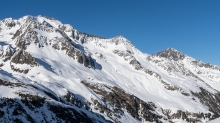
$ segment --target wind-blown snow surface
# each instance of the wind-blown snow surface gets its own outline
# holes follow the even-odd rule
[[[96,121],[108,122],[104,120],[115,122],[151,122],[151,120],[144,118],[140,112],[138,118],[133,116],[131,112],[121,106],[119,106],[123,112],[119,117],[111,116],[105,111],[101,112],[100,107],[93,101],[96,100],[110,109],[114,109],[116,102],[112,103],[108,99],[106,103],[101,95],[81,82],[84,81],[93,85],[101,85],[97,88],[109,93],[113,90],[101,87],[106,86],[110,88],[114,87],[118,87],[126,93],[132,95],[145,102],[152,102],[155,106],[153,113],[158,116],[158,121],[152,120],[152,122],[206,122],[212,119],[219,117],[220,108],[213,103],[219,104],[220,78],[220,69],[218,66],[210,65],[194,59],[172,48],[170,48],[157,54],[151,55],[143,53],[133,46],[131,42],[121,36],[108,39],[82,33],[76,30],[71,26],[60,22],[52,18],[39,16],[25,16],[17,20],[9,18],[0,21],[1,69],[0,79],[12,83],[22,83],[28,86],[27,88],[21,86],[12,88],[2,84],[0,87],[0,96],[10,98],[20,99],[19,93],[35,95],[46,98],[50,102],[55,102],[61,105],[68,105],[59,101],[69,93],[71,93],[84,102],[90,103],[90,110],[71,106],[76,110],[84,113],[92,119],[99,119]],[[52,94],[59,100],[55,100],[43,92],[46,91]],[[207,94],[211,97],[203,98],[199,95]],[[105,119],[98,117],[92,113],[103,115]],[[28,85],[37,86],[39,90],[33,89]],[[139,113],[141,105],[136,107]],[[50,122],[57,122],[52,117]],[[20,56],[16,55],[20,52],[22,52]],[[211,98],[214,102],[208,102]],[[202,89],[208,92],[203,93]],[[40,120],[46,120],[40,117]],[[3,114],[2,119],[5,118]]]

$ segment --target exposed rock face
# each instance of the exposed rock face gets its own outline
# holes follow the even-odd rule
[[[105,39],[105,38],[94,35],[91,35],[86,33],[80,32],[72,28],[73,27],[69,25],[65,25],[61,27],[60,26],[61,30],[64,30],[66,32],[71,32],[72,33],[71,36],[73,39],[78,40],[81,44],[82,42],[82,44],[87,42],[91,40],[92,39]]]
[[[5,19],[1,21],[0,22],[0,27],[5,27],[3,26],[10,28],[14,27],[16,24],[16,23],[12,18],[9,18]]]
[[[213,94],[206,90],[207,89],[201,88],[200,87],[201,92],[197,93],[196,92],[192,92],[192,94],[198,98],[202,103],[208,106],[210,111],[214,113],[214,116],[212,117],[213,119],[219,117],[220,115],[220,92]]]
[[[107,61],[105,56],[101,53],[96,53],[98,52],[95,53],[98,57],[99,58],[105,61]]]
[[[132,54],[132,53],[128,51],[124,51],[114,50],[113,52],[118,55],[122,57],[127,61],[131,61],[128,63],[133,66],[136,70],[140,70],[145,72],[147,74],[153,76],[159,80],[164,86],[167,90],[176,91],[177,91],[186,96],[189,96],[189,94],[185,92],[180,88],[176,85],[172,85],[164,81],[159,74],[155,72],[143,67],[135,58]],[[190,72],[191,73],[190,75],[194,77],[196,77],[195,75]]]
[[[65,101],[63,100],[61,100],[62,102],[67,104],[68,106],[68,103],[66,102],[68,102],[78,107],[79,108],[85,108],[87,110],[91,110],[90,105],[92,105],[88,102],[86,102],[86,101],[76,97],[78,96],[68,91],[68,93],[62,97],[64,98],[62,99],[65,99]]]
[[[18,50],[17,53],[16,51],[12,58],[10,65],[12,70],[18,72],[27,74],[29,70],[30,69],[19,68],[14,65],[17,64],[26,64],[31,66],[32,67],[40,65],[36,62],[36,61],[30,54],[25,51],[21,49],[22,50]]]
[[[71,97],[75,94],[69,93],[65,96],[63,98],[57,99],[52,102],[48,97],[43,97],[38,95],[34,95],[26,93],[20,92],[15,92],[21,99],[4,98],[0,98],[0,122],[16,122],[20,123],[27,122],[35,123],[42,122],[64,122],[68,123],[77,122],[83,122],[87,123],[87,122],[91,123],[102,122],[110,123],[110,121],[104,119],[101,115],[93,113],[94,112],[90,111],[88,107],[84,107],[83,102],[82,100],[82,102],[77,99],[73,97],[74,98]],[[39,91],[42,90],[34,85],[19,83],[13,83],[1,80],[0,81],[0,86],[5,86],[11,88],[21,88],[21,87],[30,89]],[[83,111],[78,111],[75,106],[79,108],[86,109],[87,111],[81,110]],[[52,95],[54,94],[49,94],[49,92],[45,93],[51,96]],[[97,116],[99,119],[91,118]],[[73,103],[69,105],[68,101]],[[65,106],[61,104],[65,104],[67,106]]]
[[[77,60],[80,64],[82,64],[87,67],[91,68],[95,68],[95,64],[91,57],[87,55],[74,43],[73,42],[63,31],[55,28],[51,26],[48,26],[49,24],[45,22],[39,23],[38,23],[31,19],[29,19],[28,23],[30,24],[25,27],[21,27],[14,35],[12,39],[13,39],[17,40],[16,44],[18,48],[26,50],[25,49],[32,43],[36,44],[39,48],[50,45],[55,49],[58,50],[62,50],[66,51],[66,54],[70,57]],[[52,33],[57,33],[60,35],[62,35],[62,37],[55,37],[51,39],[48,39],[48,37],[46,37],[40,34],[36,31],[35,32],[36,29],[42,31],[49,33],[54,32]],[[84,39],[79,39],[82,40]]]
[[[130,61],[129,64],[130,64],[137,70],[139,70],[143,68],[141,65],[135,58],[130,51],[124,51],[114,50],[113,52],[119,56],[123,57],[125,59],[123,60]]]
[[[122,36],[115,36],[117,37],[113,37],[112,40],[111,38],[109,42],[114,44],[117,45],[121,44],[126,45],[130,47],[133,47],[134,49],[134,45],[128,40]]]
[[[193,123],[203,122],[202,121],[202,119],[209,118],[213,117],[211,115],[211,113],[204,113],[206,114],[202,113],[190,113],[192,112],[178,110],[176,113],[171,113],[171,110],[162,109],[163,114],[167,116],[168,120],[168,121],[172,122],[172,119],[181,119],[186,122]]]
[[[44,122],[67,122],[65,123],[80,122],[91,123],[102,122],[97,120],[92,119],[86,114],[82,112],[80,112],[73,108],[67,107],[57,104],[55,104],[51,102],[46,102],[45,103],[44,98],[36,96],[30,95],[24,95],[24,99],[19,100],[19,99],[0,98],[0,108],[1,106],[0,113],[0,122],[14,122],[18,123],[29,122],[33,123]],[[39,119],[35,116],[41,117],[43,117]],[[48,113],[46,115],[45,111],[46,112]]]
[[[100,113],[104,113],[108,114],[108,118],[109,117],[117,122],[123,115],[125,110],[129,113],[135,118],[141,121],[146,120],[144,121],[157,122],[162,122],[158,119],[160,119],[163,117],[161,116],[155,112],[156,107],[154,103],[150,102],[147,103],[134,96],[124,92],[124,91],[117,87],[112,87],[104,85],[96,84],[98,85],[93,85],[84,81],[80,82],[82,83],[89,88],[94,92],[97,94],[102,96],[102,102],[92,99],[94,104],[96,105],[95,109],[100,111]],[[171,110],[167,109],[161,109],[163,114],[168,117],[163,119],[166,120],[170,122],[174,119],[181,119],[186,122],[191,122],[193,123],[202,122],[202,119],[208,118],[209,119],[213,119],[219,115],[213,115],[210,113],[192,113],[187,111],[183,111],[179,110],[175,113],[171,113]],[[206,102],[209,103],[216,105],[215,104],[210,102]],[[215,108],[215,106],[211,106],[209,107]],[[217,103],[216,106],[218,105]]]
[[[21,31],[19,30],[18,29],[14,35],[13,35],[12,39],[14,39],[18,36],[20,35]]]
[[[95,64],[91,57],[86,56],[83,52],[76,48],[76,45],[74,44],[71,45],[70,41],[67,40],[63,38],[58,38],[50,40],[51,43],[53,48],[58,49],[56,50],[61,50],[59,49],[66,51],[66,54],[73,59],[76,59],[79,63],[84,65],[85,67],[94,68],[95,68]]]
[[[178,51],[172,48],[169,48],[166,50],[153,55],[154,56],[164,57],[165,58],[176,61],[181,60],[183,60],[185,57],[185,55]]]
[[[159,119],[162,118],[160,115],[155,112],[155,110],[156,106],[151,102],[149,102],[147,103],[137,97],[133,95],[131,95],[125,92],[119,88],[117,87],[112,87],[104,85],[94,85],[90,84],[85,81],[80,82],[82,83],[89,88],[99,95],[100,95],[103,97],[102,99],[105,104],[105,105],[104,105],[97,100],[93,100],[94,104],[97,105],[97,109],[102,113],[107,113],[109,117],[117,121],[124,113],[124,111],[126,111],[131,114],[131,116],[141,121],[142,120],[153,122],[162,123]],[[109,92],[108,92],[103,89],[102,88],[106,88],[111,91]],[[106,106],[108,103],[112,108]],[[101,89],[100,86],[102,86],[102,87]],[[115,117],[112,116],[114,115]]]
[[[220,67],[207,63],[202,63],[204,62],[196,60],[191,62],[193,63],[192,64],[196,65],[196,66],[208,68],[213,69],[220,71]]]
[[[0,58],[1,56],[4,62],[10,60],[13,55],[15,51],[10,45],[6,45],[4,46],[0,46]]]
[[[19,64],[27,64],[31,66],[32,67],[39,65],[38,64],[34,58],[28,53],[25,51],[21,49],[22,50],[18,50],[14,55],[11,61],[12,63]]]
[[[212,65],[208,63],[207,64],[200,61],[198,61],[192,58],[187,56],[180,52],[172,48],[168,48],[168,49],[162,52],[156,53],[158,54],[153,54],[153,55],[148,57],[147,60],[156,64],[161,67],[169,73],[173,72],[177,72],[183,74],[183,75],[193,77],[199,80],[205,82],[197,75],[200,74],[204,74],[204,71],[200,71],[198,68],[198,67],[202,67],[209,68],[214,70],[218,70],[219,72],[220,68],[218,66]],[[184,60],[190,64],[191,65],[193,65],[193,69],[189,68],[182,62]],[[166,59],[160,59],[161,57]],[[160,60],[157,59],[159,58]]]
[[[57,106],[51,105],[50,104],[49,110],[53,112],[56,116],[56,121],[59,122],[63,122],[61,121],[68,122],[83,122],[87,123],[85,122],[94,123],[98,121],[94,121],[84,113],[83,112],[79,112],[74,109],[70,108]],[[108,122],[107,120],[106,122]],[[63,112],[64,111],[66,112]]]
[[[27,74],[29,71],[29,69],[22,69],[18,68],[11,64],[10,65],[12,70],[16,72]]]

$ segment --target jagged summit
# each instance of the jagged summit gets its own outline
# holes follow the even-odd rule
[[[118,36],[112,37],[115,39],[126,41],[128,40],[124,37],[125,36],[120,35]]]
[[[160,53],[153,54],[153,56],[163,57],[168,59],[178,61],[179,60],[183,60],[185,57],[185,55],[179,51],[173,48],[169,48],[164,51],[158,52]]]
[[[166,49],[166,51],[170,51],[177,52],[181,52],[177,50],[174,48],[170,47]]]
[[[122,44],[126,46],[127,47],[134,48],[136,47],[132,44],[133,43],[121,35],[119,36],[117,36],[110,39],[110,42],[116,44],[117,45]]]

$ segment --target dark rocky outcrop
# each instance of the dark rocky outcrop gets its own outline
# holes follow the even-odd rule
[[[15,87],[23,87],[25,85],[21,83],[14,83],[6,81],[0,79],[0,86],[8,86],[12,88]]]
[[[18,29],[14,35],[13,35],[12,39],[14,39],[18,36],[20,35],[21,31],[19,30]]]
[[[96,52],[95,54],[99,57],[97,58],[99,58],[105,61],[106,63],[107,61],[106,56],[101,53]]]
[[[162,80],[161,79],[161,84],[162,82],[164,86],[167,90],[176,91],[177,91],[186,96],[190,96],[190,94],[185,92],[179,87],[173,84],[170,84]]]
[[[195,78],[203,82],[205,81],[203,80],[196,75],[196,73],[199,74],[203,73],[200,71],[199,71],[195,73],[192,72],[194,71],[192,71],[187,68],[186,67],[183,63],[178,61],[178,60],[174,60],[173,62],[173,60],[168,58],[168,60],[162,60],[164,59],[159,60],[155,59],[157,60],[153,59],[156,57],[160,57],[160,56],[155,54],[155,55],[148,57],[147,56],[147,60],[153,62],[164,69],[166,71],[170,74],[172,70],[172,72],[177,72],[182,74],[186,76],[190,76]],[[180,54],[183,54],[178,51],[174,49],[170,48],[169,49],[174,51]],[[180,58],[179,60],[180,60],[184,60]],[[194,64],[193,62],[192,64]]]
[[[0,27],[4,26],[10,28],[14,27],[16,24],[16,22],[11,18],[7,18],[1,21],[0,22]]]
[[[117,45],[122,44],[126,46],[128,46],[134,48],[136,47],[131,43],[131,42],[121,35],[119,36],[117,36],[110,39],[109,42],[110,43]]]
[[[79,112],[72,108],[62,107],[63,106],[50,105],[49,108],[49,110],[53,112],[54,113],[56,117],[56,121],[59,122],[65,121],[67,123],[82,123],[80,122],[89,123],[95,123],[95,121],[94,121],[84,113],[83,112]]]
[[[114,50],[113,52],[119,56],[123,57],[126,61],[130,61],[129,64],[133,66],[136,70],[141,70],[145,72],[147,74],[153,76],[159,80],[164,86],[167,90],[176,91],[177,91],[186,96],[189,96],[189,94],[185,92],[179,87],[177,85],[169,84],[163,80],[159,74],[153,71],[143,67],[136,59],[132,54],[130,51],[124,51]],[[194,77],[195,77],[199,78],[196,76],[190,71],[191,74],[190,75]]]
[[[203,121],[201,120],[206,118],[209,119],[211,118],[211,113],[193,113],[191,112],[178,110],[176,113],[171,113],[171,110],[167,109],[162,109],[162,113],[166,116],[167,116],[167,120],[170,122],[172,122],[173,119],[181,119],[186,122],[189,123],[199,123]]]
[[[91,57],[85,54],[82,48],[80,48],[74,43],[73,42],[62,30],[51,27],[53,26],[48,26],[48,24],[44,24],[47,22],[41,24],[30,20],[31,21],[27,21],[30,23],[26,28],[22,27],[14,34],[13,39],[18,38],[15,40],[17,40],[16,44],[18,48],[20,48],[22,51],[26,49],[28,45],[32,44],[30,43],[35,43],[39,48],[50,45],[55,49],[58,50],[64,50],[68,56],[72,58],[77,60],[80,64],[82,64],[86,67],[91,68],[95,68],[95,64]],[[59,37],[55,37],[49,41],[48,38],[37,33],[38,32],[33,29],[36,29],[47,32],[51,32],[58,33],[62,35],[62,37],[58,38]],[[22,29],[26,31],[22,32],[21,31]]]
[[[65,99],[65,101],[61,99],[60,99],[62,102],[67,104],[68,105],[70,104],[66,103],[68,102],[76,106],[79,108],[85,108],[86,110],[90,110],[90,105],[92,105],[88,102],[84,100],[86,99],[82,100],[84,99],[80,99],[83,97],[80,98],[76,97],[78,96],[74,94],[69,91],[68,92],[67,94],[63,96],[63,99]],[[66,100],[67,102],[65,102]]]
[[[86,42],[90,41],[90,39],[105,39],[105,38],[94,35],[89,34],[82,32],[80,32],[74,29],[72,29],[68,30],[69,31],[73,32],[72,33],[71,37],[74,39],[79,41],[83,44],[84,43],[88,43]],[[62,30],[67,31],[67,30],[67,28],[68,27],[64,26],[60,28],[62,28]]]
[[[220,67],[219,67],[215,65],[213,65],[209,63],[203,63],[202,61],[194,60],[196,61],[192,61],[192,65],[193,64],[200,67],[208,68],[220,71]]]
[[[181,60],[183,60],[185,57],[186,56],[182,53],[172,48],[168,48],[167,50],[160,52],[156,54],[151,55],[154,56],[155,56],[167,58],[167,59],[176,61]]]
[[[10,88],[28,88],[33,90],[37,93],[40,91],[45,92],[47,93],[44,93],[53,99],[54,99],[52,102],[50,98],[38,95],[38,94],[33,94],[27,93],[24,91],[14,92],[21,98],[11,98],[1,97],[0,100],[0,122],[14,122],[18,123],[29,122],[33,123],[44,122],[48,123],[51,122],[61,122],[72,123],[74,122],[79,123],[77,122],[89,123],[104,122],[109,123],[111,122],[107,120],[106,121],[104,117],[91,111],[89,106],[91,105],[89,103],[86,107],[85,105],[86,103],[82,100],[78,99],[75,94],[69,92],[64,96],[59,98],[59,99],[56,97],[51,93],[45,90],[41,90],[44,88],[40,88],[35,85],[29,84],[19,83],[21,82],[14,83],[2,80],[0,80],[0,86],[4,86]],[[84,110],[81,111],[81,109],[86,109],[86,111]]]
[[[38,66],[38,64],[34,58],[27,52],[21,49],[22,50],[18,50],[13,56],[11,62],[17,64],[27,64],[31,66],[31,67]]]
[[[99,113],[103,113],[105,112],[110,118],[114,118],[115,121],[116,119],[116,118],[120,118],[123,114],[124,111],[126,111],[133,117],[139,120],[143,120],[153,122],[158,122],[156,123],[162,122],[159,120],[163,117],[158,114],[155,111],[156,106],[151,102],[147,102],[147,103],[135,96],[127,93],[125,92],[121,89],[117,87],[112,87],[105,85],[94,85],[90,84],[85,81],[80,82],[89,88],[97,94],[102,96],[103,97],[102,99],[105,105],[104,105],[100,102],[96,100],[92,99],[94,104],[98,107],[96,108],[101,112]],[[106,88],[111,91],[109,92],[105,91],[105,90],[99,87]],[[107,104],[111,105],[112,108],[110,108],[106,106]],[[113,115],[117,117],[115,118],[113,116]]]
[[[124,60],[129,61],[129,64],[133,66],[136,70],[140,70],[144,68],[141,66],[141,65],[136,59],[130,51],[124,51],[114,50],[113,53],[118,54],[116,55],[120,56],[124,58]]]
[[[15,51],[10,45],[6,45],[4,46],[0,46],[0,56],[3,60],[5,62],[11,59],[11,58],[15,52]]]
[[[212,119],[219,117],[220,117],[220,92],[217,92],[213,94],[214,93],[211,93],[205,89],[201,87],[200,88],[201,92],[191,92],[192,94],[200,100],[200,102],[204,104],[209,107],[209,110],[215,114],[212,117]]]
[[[77,46],[74,44],[70,43],[70,41],[69,41],[64,38],[57,38],[50,40],[51,43],[53,48],[58,49],[56,50],[62,49],[60,50],[65,50],[66,54],[73,59],[76,59],[79,63],[84,65],[86,67],[91,68],[95,68],[95,63],[92,59],[92,58],[86,55],[83,52],[76,48]]]
[[[24,94],[20,92],[16,93],[18,95],[23,99],[25,100],[20,100],[25,103],[32,102],[30,103],[34,106],[32,107],[37,107],[38,108],[43,106],[46,100],[46,98],[45,97],[41,97],[37,95],[25,94]]]
[[[23,95],[22,93],[22,99],[1,98],[0,99],[0,122],[14,122],[18,123],[29,122],[33,123],[44,122],[48,123],[51,122],[61,122],[72,123],[76,122],[76,123],[80,122],[87,123],[93,123],[106,121],[104,122],[111,122],[106,120],[101,116],[98,117],[103,120],[95,119],[94,119],[90,117],[86,113],[78,111],[72,107],[67,107],[57,103],[47,102],[44,101],[44,98],[38,96],[28,95]],[[51,118],[47,118],[48,115]],[[39,120],[38,116],[39,117],[41,118]],[[38,117],[34,116],[37,115]],[[48,112],[47,113],[47,114],[44,113]]]
[[[27,74],[29,71],[29,69],[24,69],[16,68],[14,65],[10,64],[11,69],[16,72]]]
[[[33,117],[31,117],[27,111],[22,105],[20,100],[16,99],[4,98],[0,98],[0,106],[2,111],[0,111],[2,115],[0,119],[0,122],[16,122],[20,123],[27,122],[36,123],[36,122]]]

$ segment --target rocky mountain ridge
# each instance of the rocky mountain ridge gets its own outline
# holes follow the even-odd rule
[[[3,122],[91,122],[138,122],[156,122],[160,123],[165,122],[206,122],[220,117],[220,67],[194,59],[172,48],[168,48],[167,50],[151,55],[143,53],[136,48],[131,42],[122,36],[118,36],[110,39],[106,39],[101,37],[84,33],[78,31],[68,24],[63,24],[59,21],[53,18],[40,16],[25,16],[17,20],[10,18],[0,21],[0,80],[0,121]]]

